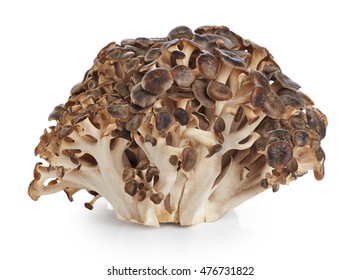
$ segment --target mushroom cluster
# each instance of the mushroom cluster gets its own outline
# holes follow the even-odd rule
[[[311,170],[317,180],[323,179],[325,154],[319,143],[325,137],[327,118],[301,90],[299,85],[284,74],[267,49],[241,37],[224,26],[201,26],[194,31],[184,26],[179,26],[170,31],[166,38],[149,38],[125,39],[120,44],[110,43],[101,50],[82,81],[74,86],[66,103],[56,106],[48,118],[57,124],[45,130],[34,152],[48,163],[36,163],[33,179],[27,191],[32,199],[36,200],[42,195],[64,191],[71,202],[75,193],[84,188],[94,197],[84,205],[91,210],[96,200],[103,197],[111,204],[117,217],[122,220],[154,226],[167,222],[190,225],[217,220],[239,204],[269,188],[275,191]]]

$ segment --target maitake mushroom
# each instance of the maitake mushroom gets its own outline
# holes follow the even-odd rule
[[[49,163],[47,167],[37,162],[34,172],[34,178],[29,187],[29,196],[36,201],[41,195],[50,194],[63,190],[71,202],[76,191],[84,189],[95,197],[84,205],[91,210],[95,201],[101,197],[105,198],[112,206],[117,217],[122,220],[154,226],[167,222],[190,225],[217,220],[239,204],[269,188],[274,191],[312,170],[317,180],[323,179],[325,155],[319,143],[325,136],[327,120],[309,97],[299,90],[300,86],[282,73],[268,50],[242,38],[224,26],[203,26],[193,31],[187,27],[181,26],[170,31],[167,37],[152,39],[142,38],[123,40],[120,44],[110,43],[99,52],[91,69],[87,71],[83,81],[72,88],[69,99],[65,104],[56,106],[48,118],[57,122],[44,132],[34,153]]]

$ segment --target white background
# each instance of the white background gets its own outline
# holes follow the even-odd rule
[[[0,5],[0,58],[1,182],[0,279],[107,279],[120,277],[106,275],[107,268],[128,266],[139,267],[186,267],[199,270],[202,266],[215,265],[254,266],[256,275],[250,279],[360,279],[360,235],[359,132],[358,115],[359,109],[359,19],[356,1],[183,1],[2,1]],[[77,194],[73,203],[68,202],[64,193],[42,197],[36,203],[27,196],[27,187],[32,178],[33,167],[36,162],[33,151],[44,128],[48,126],[47,117],[55,105],[65,102],[72,86],[81,80],[98,51],[109,42],[126,38],[166,36],[169,30],[178,25],[187,25],[193,29],[204,24],[226,25],[240,35],[268,48],[285,73],[297,82],[329,119],[328,134],[322,144],[327,156],[325,180],[317,182],[311,173],[274,194],[270,190],[241,205],[218,222],[183,228],[171,225],[151,228],[126,223],[116,220],[103,201],[96,203],[93,211],[89,211],[82,206],[90,198],[85,194]],[[184,277],[167,277],[171,279],[187,279]],[[190,279],[201,278],[198,273]],[[213,279],[232,279],[218,276]]]

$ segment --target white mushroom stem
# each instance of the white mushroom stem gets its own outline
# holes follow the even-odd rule
[[[214,145],[219,144],[214,133],[209,131],[205,131],[200,129],[194,128],[188,128],[184,133],[182,136],[182,138],[191,139],[203,145],[209,149],[214,146]]]
[[[183,98],[185,99],[180,99],[176,101],[177,105],[177,108],[180,108],[186,110],[187,104],[191,99],[189,99]]]
[[[265,114],[261,112],[258,119],[253,123],[245,126],[238,131],[233,132],[228,134],[228,133],[224,134],[225,139],[226,137],[226,141],[223,145],[223,151],[227,151],[231,149],[236,149],[241,150],[248,146],[249,147],[261,136],[253,130],[257,129],[256,128],[260,123],[266,116]],[[238,144],[248,136],[251,135],[249,141],[243,144]],[[242,148],[241,145],[245,145]]]
[[[216,117],[212,119],[214,119],[217,117],[219,117],[222,113],[224,108],[228,101],[216,101],[215,106],[214,112],[213,116]]]
[[[181,199],[179,212],[180,218],[180,223],[183,225],[190,225],[199,223],[205,221],[205,206],[208,201],[209,194],[212,186],[221,170],[221,161],[222,157],[221,153],[217,153],[209,158],[204,157],[208,152],[205,148],[200,149],[199,158],[196,168],[193,174],[190,176],[185,185],[182,199]]]
[[[182,64],[186,66],[189,66],[189,61],[191,56],[194,51],[194,50],[198,49],[196,47],[189,44],[186,44],[183,49],[182,51],[185,55],[185,57],[186,58],[182,59]]]
[[[162,192],[165,196],[170,192],[170,188],[174,185],[177,178],[177,167],[172,165],[169,161],[170,156],[175,155],[180,158],[183,148],[178,148],[167,145],[165,138],[159,138],[157,144],[153,147],[151,143],[145,142],[141,139],[139,135],[134,135],[134,139],[141,148],[145,153],[151,164],[155,166],[159,169],[160,173],[159,180],[154,187],[157,192]]]
[[[226,84],[229,77],[234,67],[226,64],[223,64],[221,67],[216,79],[216,81],[220,82],[221,83]],[[216,117],[220,116],[227,102],[229,102],[228,100],[226,101],[216,101],[215,105],[214,116],[215,117]]]
[[[233,162],[226,175],[218,186],[214,188],[212,193],[206,206],[205,213],[205,221],[208,222],[214,221],[220,218],[236,206],[262,192],[266,190],[262,187],[261,187],[257,179],[252,178],[248,179],[247,176],[242,176],[242,181],[239,176],[239,171],[243,169],[242,165],[237,164]],[[261,178],[265,178],[267,172],[271,172],[271,168],[267,164],[267,169],[265,166],[256,177]],[[228,201],[224,205],[222,201]]]
[[[175,46],[170,46],[168,49],[163,52],[157,60],[157,64],[161,67],[165,68],[170,70],[171,68],[171,54],[174,50],[175,51],[179,50],[177,46],[178,45],[173,45]],[[156,67],[156,62],[155,65],[154,63],[155,67]]]
[[[248,69],[257,69],[258,64],[267,56],[266,52],[261,48],[261,50],[254,48],[254,50],[253,50],[249,66],[248,65]]]
[[[216,81],[220,82],[224,84],[226,84],[227,81],[234,67],[226,64],[223,64],[221,67],[216,79]]]
[[[249,123],[251,123],[258,118],[258,115],[255,114],[253,109],[252,109],[248,106],[247,105],[243,105],[243,111]]]

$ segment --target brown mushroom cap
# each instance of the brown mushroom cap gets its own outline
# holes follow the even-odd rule
[[[74,127],[72,125],[68,125],[63,127],[58,131],[57,136],[60,141],[61,140],[68,136],[74,131]]]
[[[130,196],[134,196],[137,193],[138,189],[138,184],[137,182],[132,180],[133,181],[130,181],[126,183],[124,188],[126,193],[130,195]]]
[[[233,96],[233,94],[230,88],[226,85],[220,82],[212,80],[208,85],[207,88],[207,95],[214,100],[221,101],[225,101],[231,99]]]
[[[206,155],[206,158],[208,158],[212,157],[215,153],[219,152],[222,148],[222,145],[221,144],[217,144],[213,146],[212,146],[210,150],[208,155]]]
[[[310,137],[308,133],[304,130],[297,130],[295,131],[294,131],[292,139],[295,146],[303,147],[303,146],[307,145],[310,141]]]
[[[210,52],[215,48],[222,47],[224,47],[228,49],[233,49],[234,45],[231,40],[223,36],[215,34],[195,34],[192,40],[198,44],[202,47],[200,48]]]
[[[271,90],[271,89],[269,81],[265,75],[261,72],[257,70],[252,70],[249,75],[251,81],[256,85],[261,86],[268,94]]]
[[[155,166],[149,166],[147,170],[146,171],[146,175],[145,173],[146,179],[147,182],[151,182],[152,180],[155,176],[159,176],[160,172],[160,170]]]
[[[129,114],[129,110],[126,105],[114,104],[110,104],[107,108],[107,110],[110,115],[115,118],[127,118]]]
[[[288,77],[280,71],[276,71],[274,74],[274,76],[279,83],[285,88],[287,88],[296,91],[300,88],[300,85],[293,81]]]
[[[65,108],[63,104],[56,106],[50,114],[48,118],[49,121],[54,120],[60,120],[61,115],[67,110]]]
[[[83,113],[84,114],[79,114],[73,117],[72,121],[71,119],[71,124],[74,125],[75,125],[83,121],[89,117],[89,114]]]
[[[157,95],[150,94],[150,93],[144,90],[143,89],[141,83],[140,83],[132,87],[130,94],[131,102],[136,105],[142,108],[146,108],[152,105],[156,102],[157,98]]]
[[[305,108],[306,105],[299,99],[295,97],[293,97],[289,95],[279,95],[279,97],[282,101],[285,106],[291,106],[293,108],[297,109],[301,109]]]
[[[326,133],[326,124],[321,118],[325,116],[320,116],[315,110],[311,108],[307,108],[306,111],[306,119],[307,117],[308,124],[312,130],[313,129],[320,137],[320,141],[321,140],[325,137]]]
[[[284,141],[277,141],[279,142],[274,142],[267,146],[267,158],[269,165],[277,170],[279,170],[286,166],[290,161],[293,157],[293,150],[291,146],[288,142]]]
[[[154,193],[150,196],[150,200],[155,204],[160,204],[161,202],[164,198],[164,194],[160,192],[161,193]]]
[[[175,118],[179,123],[182,126],[186,125],[189,121],[189,116],[186,110],[185,110],[181,108],[177,108],[174,110],[174,114]]]
[[[185,53],[181,52],[183,51],[174,50],[173,52],[172,50],[171,57],[175,60],[180,59],[180,60],[185,58],[186,57]]]
[[[160,48],[153,48],[149,50],[146,54],[144,60],[146,62],[151,62],[157,59],[158,59],[161,54],[161,52]]]
[[[129,96],[130,92],[128,85],[126,83],[120,82],[122,83],[116,83],[114,86],[114,91],[119,95],[122,97],[126,97]]]
[[[268,144],[270,144],[274,142],[283,141],[290,143],[291,143],[291,135],[288,130],[282,129],[277,129],[268,132]]]
[[[141,202],[145,200],[146,196],[147,196],[145,191],[144,190],[140,190],[142,191],[139,191],[138,196],[138,201]]]
[[[152,94],[157,95],[162,93],[169,89],[172,85],[173,83],[173,79],[171,74],[170,71],[164,68],[158,68],[151,70],[145,74],[141,81],[142,87],[143,89]]]
[[[231,51],[219,49],[215,49],[216,53],[220,60],[225,64],[233,67],[236,69],[240,68],[241,69],[245,67],[246,65],[246,64],[243,59],[242,59],[237,55]]]
[[[161,53],[165,53],[167,51],[172,47],[177,46],[180,42],[180,40],[176,38],[175,39],[168,41],[164,42],[161,46],[160,49]]]
[[[168,36],[169,40],[184,38],[188,39],[192,39],[193,35],[193,34],[192,30],[188,27],[186,26],[179,26],[173,29],[169,32],[167,38]]]
[[[195,117],[198,122],[198,127],[202,130],[206,130],[208,129],[210,125],[209,121],[205,115],[201,113],[197,112],[193,112],[193,117]]]
[[[215,79],[219,70],[220,66],[220,64],[216,57],[210,53],[204,53],[200,55],[199,55],[196,60],[196,64],[197,68],[202,76],[207,79]]]
[[[181,87],[189,87],[195,79],[195,76],[192,70],[188,67],[184,65],[176,65],[176,66],[172,68],[171,72],[177,85]]]
[[[134,58],[133,58],[127,61],[124,65],[124,71],[127,73],[133,72],[136,71],[136,70],[141,64],[140,65],[141,61],[138,57]]]
[[[171,165],[176,166],[178,164],[178,160],[179,160],[177,155],[171,155],[169,159],[169,161]]]
[[[215,122],[214,127],[214,131],[217,132],[223,132],[225,130],[226,126],[225,121],[222,119],[224,118],[218,117]]]
[[[198,80],[198,79],[194,81],[192,85],[192,89],[196,99],[200,102],[201,105],[207,108],[213,108],[215,104],[215,101],[207,95],[206,91],[208,84],[208,82],[203,80]]]
[[[263,106],[263,105],[266,101],[268,93],[267,95],[267,93],[263,87],[259,85],[256,85],[253,89],[253,90],[250,96],[250,101],[251,103],[255,108],[259,108]]]
[[[182,152],[182,160],[181,162],[183,170],[187,172],[188,171],[192,170],[196,165],[198,156],[198,153],[196,149],[192,147],[185,147]]]
[[[175,122],[175,117],[166,109],[167,110],[162,110],[156,114],[156,127],[159,131],[166,132],[168,131]]]
[[[135,169],[128,167],[124,169],[123,172],[122,176],[122,180],[126,183],[134,179],[136,175],[136,173]]]
[[[195,97],[192,91],[189,90],[189,88],[182,88],[177,86],[173,86],[166,92],[168,93],[167,95],[170,99],[179,101],[187,99],[188,100],[193,100]]]
[[[285,88],[283,88],[277,93],[281,100],[283,101],[284,105],[288,105],[294,108],[299,109],[303,109],[307,106],[311,106],[314,105],[313,101],[307,96],[303,93],[299,91],[295,91]]]
[[[269,92],[271,93],[267,96],[267,98],[261,107],[262,111],[268,116],[275,119],[281,119],[286,111],[285,106],[279,96],[273,92]]]
[[[299,114],[295,115],[290,118],[290,122],[293,127],[297,129],[305,129],[307,125],[306,122],[305,118],[305,114],[302,112]]]
[[[125,126],[126,130],[130,131],[131,132],[137,131],[141,125],[142,124],[143,116],[142,114],[139,114],[135,115],[127,122]]]

